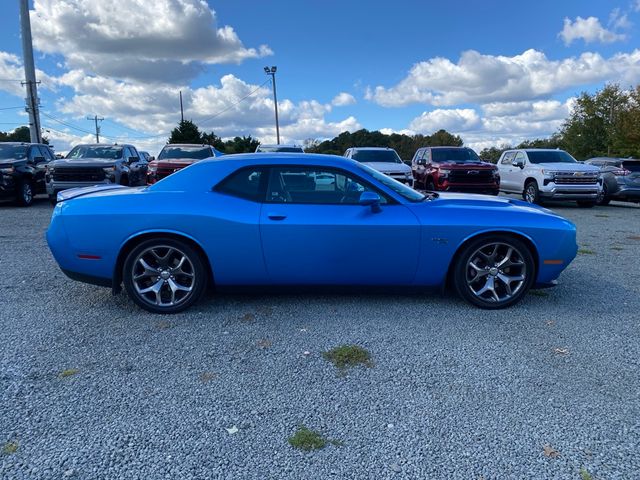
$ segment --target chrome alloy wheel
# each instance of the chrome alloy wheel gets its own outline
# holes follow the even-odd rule
[[[193,290],[195,283],[195,270],[193,264],[186,254],[176,247],[165,245],[158,245],[143,250],[134,260],[131,272],[132,283],[140,298],[152,305],[163,307],[179,305],[187,299]]]
[[[526,188],[525,193],[525,198],[526,202],[531,203],[535,203],[536,199],[537,192],[536,191],[536,187],[533,183],[529,183]]]
[[[21,190],[22,198],[22,202],[26,205],[30,204],[32,202],[33,198],[33,192],[30,184],[26,182],[22,184],[22,192]]]
[[[484,301],[500,303],[507,301],[519,292],[525,284],[527,276],[527,267],[522,253],[515,247],[506,243],[493,242],[482,246],[475,251],[469,258],[466,271],[466,279],[468,287],[473,295]]]

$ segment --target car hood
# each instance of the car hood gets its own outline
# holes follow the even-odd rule
[[[185,167],[202,160],[200,159],[163,159],[161,160],[156,160],[150,163],[151,165],[161,167],[159,168],[168,167]]]
[[[447,192],[438,192],[436,199],[425,201],[415,205],[429,205],[441,207],[485,208],[493,209],[496,208],[503,208],[516,209],[533,213],[547,214],[556,217],[561,217],[554,212],[538,205],[528,203],[518,199],[508,197],[488,195],[471,194]]]
[[[111,159],[89,158],[84,158],[80,159],[61,159],[55,160],[49,163],[50,166],[57,167],[108,167],[115,166],[118,162],[118,160]]]
[[[598,173],[600,169],[597,167],[592,165],[579,163],[568,163],[559,162],[555,163],[539,163],[543,168],[555,171],[564,172],[581,172]]]
[[[359,162],[381,172],[390,173],[407,173],[411,172],[411,168],[407,165],[403,163],[389,162]]]
[[[17,159],[19,160],[13,159],[0,159],[0,168],[6,168],[19,165],[19,164],[26,163],[26,159]]]

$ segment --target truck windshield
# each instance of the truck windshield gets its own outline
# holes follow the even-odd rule
[[[541,150],[539,151],[526,151],[529,160],[532,164],[555,163],[578,163],[569,153],[561,150]]]
[[[467,148],[433,148],[431,151],[432,157],[432,161],[437,162],[445,162],[449,161],[460,162],[480,162],[481,160],[474,150]]]
[[[259,146],[256,152],[272,152],[293,153],[305,153],[301,147],[291,146],[271,146],[265,145],[263,146]]]
[[[213,156],[209,147],[195,147],[173,146],[165,146],[160,153],[158,157],[159,160],[168,159],[205,159]]]
[[[11,159],[18,160],[26,158],[27,152],[27,147],[22,145],[4,145],[0,144],[0,159]]]
[[[366,163],[403,163],[397,153],[393,150],[389,149],[390,150],[358,150],[353,153],[352,158],[353,159],[359,162]]]
[[[102,159],[118,159],[122,157],[123,147],[107,146],[75,146],[69,153],[66,158],[71,159],[91,158]]]

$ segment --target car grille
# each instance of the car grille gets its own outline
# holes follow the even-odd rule
[[[586,175],[579,175],[575,173],[570,173],[564,174],[556,174],[554,178],[555,183],[561,185],[593,185],[598,183],[598,179],[597,175],[588,174]]]
[[[57,167],[53,173],[53,180],[61,182],[86,182],[103,181],[105,178],[105,174],[103,168],[71,168]]]
[[[177,168],[171,167],[173,168],[161,168],[157,169],[156,176],[157,179],[159,180],[166,177],[179,170],[184,167],[175,167]]]
[[[485,184],[494,182],[493,171],[491,170],[469,169],[467,170],[452,170],[449,175],[449,181],[452,183]]]

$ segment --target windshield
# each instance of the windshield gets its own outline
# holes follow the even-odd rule
[[[538,151],[526,151],[527,155],[529,159],[530,163],[534,164],[553,163],[578,163],[569,153],[561,150],[550,150],[548,151],[542,150]]]
[[[352,159],[359,162],[368,163],[376,162],[377,163],[402,163],[401,159],[395,151],[395,150],[390,149],[388,150],[356,150],[352,155]]]
[[[118,159],[122,157],[122,147],[106,146],[75,146],[69,153],[66,158],[71,159],[89,158],[110,159]]]
[[[4,145],[0,144],[0,159],[13,159],[18,160],[26,158],[27,152],[27,147],[20,145]]]
[[[433,162],[445,162],[449,161],[462,162],[480,162],[481,160],[474,150],[467,148],[433,148],[431,151]]]
[[[273,152],[296,153],[304,153],[303,149],[300,147],[275,146],[259,146],[256,152]]]
[[[357,166],[366,172],[380,182],[409,201],[414,202],[419,202],[425,199],[426,196],[398,181],[366,165],[359,165]]]
[[[211,149],[208,147],[191,147],[165,146],[158,156],[158,160],[167,159],[204,159],[212,156]]]

